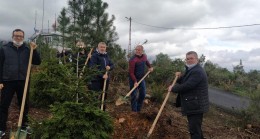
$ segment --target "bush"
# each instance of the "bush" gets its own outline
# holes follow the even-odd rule
[[[153,84],[151,88],[151,100],[156,102],[161,103],[164,99],[164,95],[163,95],[165,92],[165,87],[163,85],[159,85]]]
[[[85,103],[89,103],[91,104],[95,101],[94,97],[95,93],[93,93],[87,89],[87,83],[91,78],[91,76],[83,75],[82,79],[78,79],[75,72],[73,68],[69,65],[58,64],[57,58],[53,60],[45,61],[41,66],[39,70],[39,72],[33,74],[32,77],[32,81],[31,79],[32,86],[30,96],[30,101],[34,106],[41,107],[47,107],[55,102],[59,102],[61,103],[67,101],[76,101],[76,94],[78,93],[80,97]],[[90,73],[90,75],[95,76],[95,74]],[[91,70],[92,69],[86,68],[87,70]]]
[[[51,109],[53,116],[48,119],[43,121],[42,124],[35,123],[31,125],[34,130],[33,138],[47,139],[51,138],[58,139],[65,139],[74,138],[78,139],[82,138],[87,139],[105,139],[110,138],[110,135],[113,131],[113,121],[111,117],[106,113],[95,107],[90,107],[81,103],[66,102],[61,104],[55,104]]]

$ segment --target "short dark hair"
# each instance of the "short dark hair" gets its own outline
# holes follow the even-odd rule
[[[196,52],[194,51],[190,51],[185,54],[187,55],[191,55],[191,54],[195,55],[196,58],[198,58],[198,56]]]
[[[12,38],[14,36],[14,32],[22,32],[23,34],[24,35],[25,35],[24,31],[20,29],[15,29],[14,31],[13,29]]]

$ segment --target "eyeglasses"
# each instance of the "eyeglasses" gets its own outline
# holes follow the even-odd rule
[[[20,35],[15,35],[12,37],[19,38],[24,38],[24,36]]]
[[[184,60],[188,61],[186,60],[192,60],[197,59],[192,57],[191,58],[187,58]]]

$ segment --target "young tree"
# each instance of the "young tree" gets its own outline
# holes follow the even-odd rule
[[[69,0],[67,12],[69,17],[72,19],[69,28],[70,36],[70,40],[72,40],[76,42],[76,40],[80,39],[81,40],[86,44],[90,44],[91,46],[95,46],[101,41],[108,43],[109,42],[110,43],[115,42],[118,38],[117,34],[115,31],[115,27],[113,26],[113,22],[115,19],[114,15],[110,20],[108,13],[105,13],[105,11],[108,7],[108,5],[106,2],[102,2],[102,0]]]
[[[70,22],[69,16],[68,18],[67,15],[66,10],[67,9],[63,8],[58,18],[58,25],[59,23],[58,29],[62,34],[63,39],[62,40],[62,45],[64,48],[64,42],[66,35],[67,33],[68,35],[68,29]]]

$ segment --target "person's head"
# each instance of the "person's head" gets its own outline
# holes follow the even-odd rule
[[[82,41],[78,41],[76,45],[78,48],[85,48],[86,47],[84,42]]]
[[[24,36],[24,31],[20,29],[15,29],[12,34],[12,37],[14,45],[19,47],[20,46],[23,44]]]
[[[135,55],[141,56],[143,53],[144,49],[142,45],[137,45],[135,49]]]
[[[194,65],[198,63],[199,62],[197,53],[194,51],[190,51],[186,53],[186,65]]]
[[[85,53],[85,50],[86,46],[84,42],[82,41],[78,41],[76,45],[77,48],[78,46],[78,51],[83,54]]]
[[[107,48],[106,43],[102,42],[101,42],[99,43],[97,48],[99,53],[103,54],[106,53],[106,46]]]

